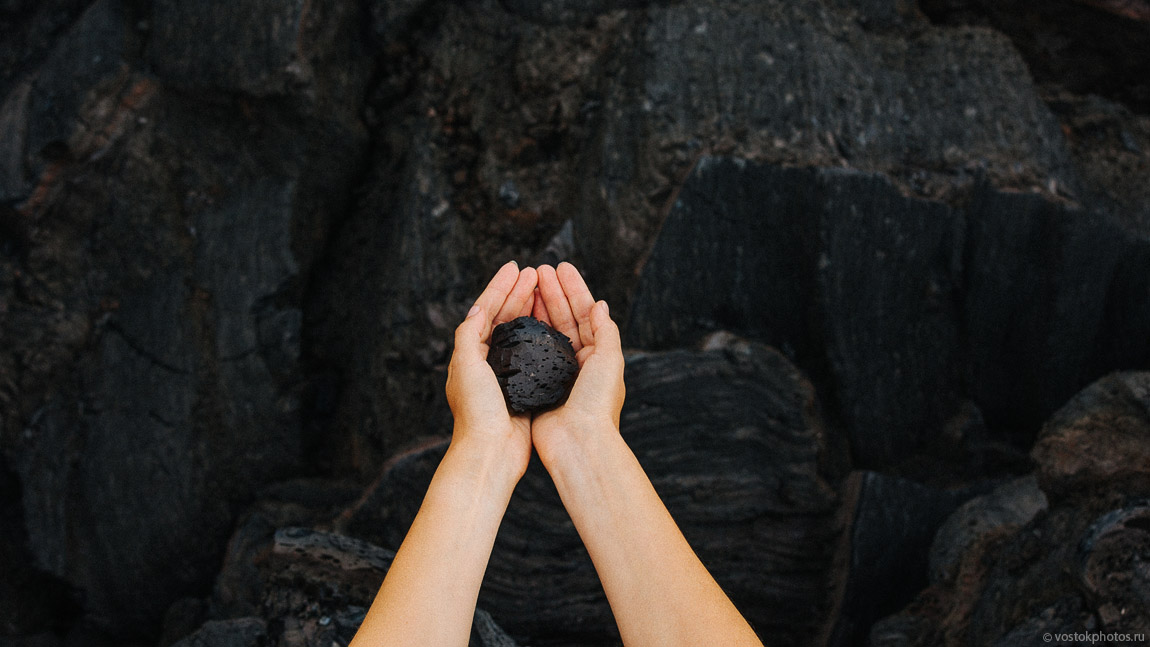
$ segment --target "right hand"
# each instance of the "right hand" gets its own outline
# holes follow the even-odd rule
[[[575,349],[580,371],[568,399],[558,408],[536,415],[531,424],[532,442],[541,459],[548,468],[557,461],[576,457],[588,450],[606,434],[618,435],[621,408],[625,399],[624,366],[619,329],[610,318],[606,301],[596,303],[577,269],[569,263],[560,263],[556,269],[545,265],[538,268],[538,287],[532,314],[569,337]]]

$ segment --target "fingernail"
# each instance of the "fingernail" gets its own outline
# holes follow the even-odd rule
[[[605,300],[601,300],[599,303],[601,304],[603,309],[604,313],[609,315],[609,306]]]
[[[476,304],[471,307],[467,314],[467,318],[470,318],[474,316],[479,313],[481,307]]]
[[[511,260],[510,263],[514,264],[516,267],[517,268],[519,267],[517,261],[513,260]]]

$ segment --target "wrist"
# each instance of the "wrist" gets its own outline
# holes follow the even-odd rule
[[[475,488],[480,492],[509,496],[524,473],[530,456],[530,447],[523,457],[523,443],[511,438],[496,440],[478,437],[476,433],[462,433],[457,429],[440,466],[455,480],[460,481],[461,486]]]
[[[589,475],[608,467],[610,460],[621,451],[630,451],[616,426],[609,422],[603,421],[598,423],[566,429],[555,429],[546,443],[537,443],[536,447],[541,461],[556,482],[575,482],[580,475]]]

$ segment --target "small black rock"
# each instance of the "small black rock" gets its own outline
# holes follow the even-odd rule
[[[547,324],[532,317],[524,316],[498,326],[492,332],[487,360],[497,377],[510,409],[517,413],[538,413],[555,407],[565,401],[575,381],[579,369],[574,349],[569,338]]]

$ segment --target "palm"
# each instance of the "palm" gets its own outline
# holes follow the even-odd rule
[[[506,406],[496,376],[486,361],[491,331],[495,326],[531,312],[537,280],[536,271],[530,267],[520,271],[510,262],[498,272],[476,302],[479,312],[467,318],[456,331],[456,346],[448,369],[447,396],[455,421],[455,437],[466,436],[487,443],[501,443],[507,448],[508,458],[524,471],[530,457],[531,445],[529,416],[511,415]]]
[[[624,392],[622,377],[622,360],[617,331],[603,309],[596,314],[597,305],[576,269],[568,264],[561,264],[557,271],[543,265],[538,271],[539,293],[533,312],[536,318],[546,321],[571,339],[580,368],[579,375],[566,402],[554,410],[537,415],[531,425],[532,440],[541,455],[546,455],[567,439],[567,431],[587,428],[598,423],[609,424],[617,429]]]

